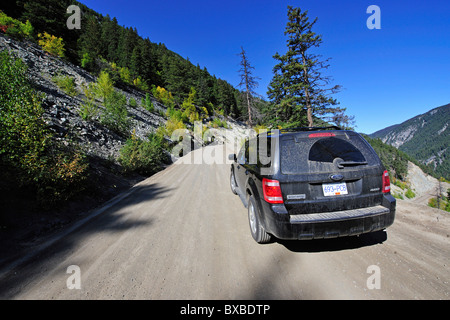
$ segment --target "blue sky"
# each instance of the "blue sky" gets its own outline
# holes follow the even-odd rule
[[[348,114],[355,116],[357,132],[371,133],[388,126],[402,122],[412,117],[450,102],[450,1],[444,0],[413,1],[393,0],[341,0],[337,1],[325,0],[242,0],[238,1],[194,0],[187,1],[175,0],[154,1],[82,0],[84,4],[98,12],[117,18],[120,25],[136,27],[140,35],[156,43],[162,42],[171,50],[207,69],[211,73],[235,86],[239,84],[238,68],[240,47],[244,46],[251,63],[255,67],[254,74],[260,78],[258,92],[264,97],[273,75],[272,70],[276,62],[272,57],[277,52],[283,54],[286,50],[286,40],[284,33],[287,20],[287,6],[300,7],[311,19],[318,17],[314,31],[323,36],[323,44],[315,52],[331,59],[330,66],[326,73],[334,79],[334,84],[342,85],[344,89],[334,97],[346,108]],[[366,22],[371,15],[365,12],[370,5],[377,5],[381,11],[381,29],[368,30]]]

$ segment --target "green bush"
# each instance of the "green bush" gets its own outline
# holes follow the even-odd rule
[[[159,86],[157,87],[153,86],[152,91],[152,93],[155,98],[166,106],[169,107],[173,107],[175,103],[171,92],[167,91],[166,89]]]
[[[407,189],[408,187],[406,183],[401,181],[401,180],[395,178],[395,177],[391,180],[393,180],[393,184],[397,186],[403,190]]]
[[[44,111],[40,102],[41,97],[35,92],[29,83],[26,75],[27,69],[23,62],[19,59],[15,58],[5,51],[1,51],[0,54],[0,124],[0,154],[2,159],[32,175],[39,169],[39,165],[38,161],[49,142],[50,134],[46,128],[42,118]]]
[[[64,43],[62,38],[51,35],[46,32],[44,32],[44,34],[39,33],[38,36],[39,40],[38,43],[42,48],[43,50],[52,55],[60,57],[64,57],[65,48],[64,47]]]
[[[128,102],[131,107],[135,108],[137,107],[137,103],[135,99],[134,98],[130,98],[129,102]]]
[[[105,112],[101,115],[100,120],[101,123],[113,131],[119,134],[124,136],[128,136],[131,123],[128,116],[128,112],[126,107],[127,103],[125,95],[124,95],[114,90],[105,98],[104,104],[105,108]]]
[[[148,91],[149,89],[149,87],[146,81],[142,80],[141,77],[138,76],[137,78],[133,80],[133,85],[137,88],[142,91]]]
[[[161,170],[163,163],[167,161],[164,151],[162,138],[156,134],[150,134],[147,140],[143,140],[136,137],[133,133],[131,138],[127,140],[125,144],[121,149],[118,161],[124,168],[126,172],[136,172],[143,175],[151,175]]]
[[[394,192],[393,195],[394,198],[404,200],[403,194]]]
[[[443,199],[440,199],[439,203],[439,209],[444,210],[448,212],[450,212],[450,201],[447,201]],[[438,202],[436,197],[432,197],[434,198],[430,198],[428,202],[428,206],[435,208],[437,208],[438,206]]]
[[[218,118],[214,118],[212,122],[213,129],[214,128],[220,128],[218,127],[228,128],[227,122],[224,120],[222,120]]]
[[[81,60],[81,64],[82,68],[89,70],[93,70],[94,69],[94,65],[95,61],[94,60],[89,54],[90,53],[83,53]]]
[[[21,186],[32,187],[36,190],[37,198],[42,206],[46,206],[62,200],[66,200],[83,189],[83,181],[86,177],[88,166],[82,154],[72,145],[65,146],[54,140],[43,119],[44,111],[41,104],[42,97],[38,95],[29,82],[27,76],[27,68],[21,60],[14,57],[5,51],[0,51],[0,117],[0,164],[5,168],[9,168],[12,172],[17,172],[14,181]],[[0,175],[6,176],[8,172],[2,171]]]
[[[415,197],[415,194],[412,190],[408,188],[406,192],[405,191],[405,196],[409,199],[411,199]]]
[[[150,97],[149,93],[146,93],[146,95],[145,99],[143,98],[142,100],[144,108],[150,112],[154,112],[154,107]]]
[[[104,71],[101,71],[100,74],[97,79],[95,86],[95,91],[97,94],[97,96],[105,101],[107,97],[111,95],[113,93],[114,89],[114,83],[111,78],[108,72]]]
[[[84,85],[83,88],[83,92],[85,96],[84,100],[83,98],[84,103],[80,106],[80,113],[79,113],[83,120],[90,121],[94,120],[98,115],[99,113],[98,108],[95,102],[95,84],[91,82],[88,86]]]
[[[77,95],[75,80],[69,76],[58,75],[52,78],[53,82],[68,95],[73,97],[73,96]]]
[[[168,119],[170,118],[174,120],[181,121],[183,120],[183,112],[180,110],[173,107],[168,107],[170,108],[167,108],[166,114],[165,114]]]
[[[180,129],[186,129],[186,126],[182,121],[175,118],[170,117],[167,121],[165,126],[166,132],[166,134],[170,137],[175,130]]]
[[[4,32],[12,37],[17,39],[22,40],[26,38],[31,38],[33,31],[33,27],[27,19],[26,23],[22,23],[21,21],[11,18],[1,11],[0,12],[0,30]]]

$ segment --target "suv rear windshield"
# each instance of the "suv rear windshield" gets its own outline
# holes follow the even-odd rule
[[[338,169],[346,170],[350,170],[356,166],[379,165],[379,161],[377,156],[373,150],[359,134],[347,131],[348,132],[338,132],[329,136],[325,136],[309,137],[309,134],[302,133],[283,135],[281,138],[280,152],[281,172],[284,174],[299,174],[313,172],[332,172]]]

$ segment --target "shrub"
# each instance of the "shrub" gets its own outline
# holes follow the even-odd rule
[[[87,86],[83,85],[83,92],[85,96],[84,101],[84,102],[80,107],[80,115],[84,120],[89,121],[94,120],[98,115],[98,108],[95,102],[95,83],[91,83]]]
[[[88,100],[84,102],[86,103],[81,104],[80,109],[80,113],[79,113],[83,120],[90,121],[94,120],[98,115],[98,109],[96,105],[91,101]]]
[[[129,102],[128,102],[131,107],[135,108],[137,107],[137,103],[135,99],[134,98],[130,98]]]
[[[437,199],[435,198],[430,198],[428,202],[428,206],[433,207],[431,208],[436,208],[437,206]]]
[[[70,147],[65,147],[53,143],[52,152],[48,152],[42,159],[45,170],[41,170],[37,178],[38,185],[37,196],[40,203],[46,207],[53,205],[61,201],[65,201],[84,190],[84,183],[87,178],[88,163],[80,152]]]
[[[101,123],[113,131],[121,135],[126,136],[129,134],[130,125],[130,121],[128,116],[128,112],[126,108],[126,104],[127,104],[125,95],[113,90],[106,98],[104,102],[105,110],[100,119]]]
[[[39,33],[38,36],[39,39],[38,43],[42,48],[42,49],[50,54],[55,56],[64,57],[65,48],[64,47],[63,39],[49,34],[45,31],[44,34]]]
[[[183,102],[181,107],[183,111],[183,122],[188,122],[193,123],[200,120],[200,117],[194,104],[196,92],[194,88],[192,87],[188,96]]]
[[[25,38],[31,38],[33,31],[33,27],[27,19],[26,23],[22,23],[21,21],[11,18],[1,11],[0,12],[0,29],[2,32],[7,34],[14,38],[21,40]]]
[[[72,144],[65,146],[53,139],[43,120],[44,111],[41,104],[42,97],[38,95],[29,82],[27,76],[27,68],[21,60],[15,58],[4,50],[0,54],[0,118],[0,164],[18,173],[14,181],[23,186],[29,186],[35,188],[38,199],[43,206],[67,199],[83,189],[83,180],[86,176],[88,167],[81,153],[76,151]]]
[[[186,127],[184,123],[180,120],[177,120],[176,118],[169,118],[166,123],[165,127],[167,131],[167,135],[170,136],[171,136],[174,131],[178,129],[186,129]]]
[[[145,91],[147,91],[149,89],[148,84],[139,77],[137,77],[137,78],[133,80],[133,85],[140,90]]]
[[[394,176],[392,180],[393,182],[393,184],[397,186],[403,190],[407,189],[408,188],[407,183],[400,181],[402,180],[396,179]]]
[[[143,105],[145,109],[151,112],[155,111],[154,110],[154,107],[149,94],[147,92],[145,99],[141,100],[143,101]]]
[[[90,70],[93,70],[94,68],[94,59],[88,54],[90,53],[83,53],[81,61],[81,64],[82,68]]]
[[[99,97],[103,99],[103,101],[105,101],[107,97],[111,95],[114,91],[114,84],[112,80],[109,75],[109,73],[103,70],[104,71],[101,71],[97,79],[95,87],[95,91]]]
[[[71,96],[75,96],[77,93],[76,87],[75,80],[69,76],[65,76],[59,75],[52,78],[53,82],[55,82],[57,86],[61,89],[67,94]]]
[[[415,194],[412,190],[408,188],[406,192],[405,191],[405,196],[409,199],[411,199],[415,197]]]
[[[132,82],[130,73],[129,69],[125,67],[121,67],[119,70],[120,79],[124,82],[128,84],[131,84]]]
[[[173,107],[174,105],[174,99],[171,93],[164,88],[160,87],[161,86],[155,87],[153,85],[152,93],[155,98],[166,106],[169,107]]]
[[[167,118],[171,118],[175,120],[182,121],[183,118],[182,111],[173,107],[169,107],[166,112],[166,116]]]
[[[222,120],[218,118],[214,118],[212,122],[212,124],[213,128],[217,128],[221,127],[228,128],[227,123],[225,120]]]
[[[394,198],[404,200],[403,194],[394,192],[393,195]]]
[[[162,138],[156,134],[150,134],[147,140],[142,140],[136,137],[134,133],[133,133],[130,139],[128,139],[120,151],[119,162],[124,168],[126,172],[136,172],[143,175],[150,175],[159,171],[166,160],[166,158],[163,147]]]
[[[41,105],[39,96],[32,88],[26,75],[27,69],[23,62],[19,59],[15,58],[5,51],[1,51],[0,54],[0,125],[0,151],[1,159],[24,171],[26,176],[34,174],[39,168],[38,160],[44,151],[50,139],[50,135],[42,119],[44,111]]]

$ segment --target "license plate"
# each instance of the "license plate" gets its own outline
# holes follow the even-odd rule
[[[348,194],[347,187],[345,182],[341,182],[343,183],[339,183],[323,184],[322,186],[324,194],[324,196],[330,196],[343,195]]]

